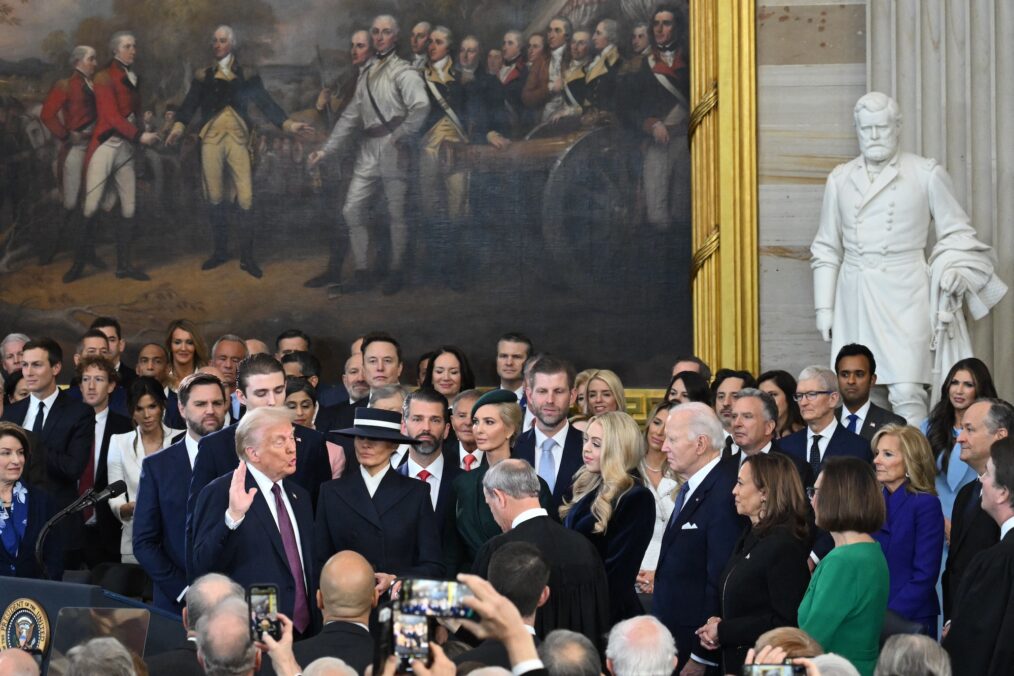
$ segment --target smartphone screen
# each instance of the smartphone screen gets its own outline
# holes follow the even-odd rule
[[[262,634],[266,632],[276,640],[281,640],[281,625],[278,619],[278,587],[270,584],[256,584],[247,588],[247,599],[250,615],[251,638],[256,641],[260,640]]]
[[[394,611],[393,618],[393,631],[394,653],[399,659],[399,673],[412,671],[411,664],[412,660],[419,660],[427,666],[431,666],[430,643],[431,618],[423,615],[409,615]]]
[[[743,665],[742,676],[792,676],[806,673],[805,667],[789,664],[773,665]]]
[[[418,579],[406,579],[403,583],[399,596],[399,610],[406,614],[440,617],[470,618],[474,616],[473,612],[462,604],[462,599],[472,595],[466,586],[453,581]]]

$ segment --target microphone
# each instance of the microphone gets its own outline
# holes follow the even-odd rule
[[[36,560],[45,575],[48,574],[43,557],[44,543],[48,534],[52,528],[71,514],[78,512],[86,508],[108,500],[113,497],[126,493],[126,483],[119,479],[97,493],[91,488],[70,504],[58,512],[43,525],[36,542],[35,553]]]
[[[90,507],[118,496],[126,492],[127,488],[124,480],[117,480],[103,489],[97,492],[92,491],[81,496],[79,503],[74,506],[71,513]]]

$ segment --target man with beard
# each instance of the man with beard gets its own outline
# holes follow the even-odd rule
[[[135,557],[153,581],[153,605],[178,615],[182,608],[182,600],[187,588],[186,557],[186,517],[189,482],[198,451],[198,443],[201,438],[223,428],[228,398],[222,382],[214,375],[197,372],[183,379],[178,389],[179,411],[186,423],[187,432],[182,440],[143,460],[134,514],[133,545]]]
[[[550,355],[543,355],[531,367],[528,386],[531,394],[529,407],[535,418],[535,426],[519,436],[514,448],[513,456],[528,461],[552,491],[554,511],[569,493],[573,477],[583,464],[582,448],[583,444],[582,433],[569,424],[568,413],[576,398],[574,367],[570,363]]]
[[[416,478],[427,483],[430,489],[431,501],[441,533],[446,529],[456,528],[452,519],[448,527],[448,509],[454,507],[452,484],[459,472],[456,455],[452,452],[446,454],[443,447],[450,430],[447,418],[448,402],[444,396],[430,388],[423,388],[409,394],[404,402],[403,430],[407,436],[414,438],[418,443],[409,446],[408,460],[397,469],[402,475]]]

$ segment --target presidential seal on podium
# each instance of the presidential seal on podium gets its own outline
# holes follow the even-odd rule
[[[49,643],[51,635],[48,618],[42,606],[32,599],[20,598],[10,603],[0,618],[0,649],[17,648],[34,653],[44,653]]]

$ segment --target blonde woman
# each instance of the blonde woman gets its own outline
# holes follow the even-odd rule
[[[629,414],[613,411],[589,418],[583,450],[584,466],[576,473],[573,485],[573,498],[562,505],[559,511],[565,526],[585,535],[598,549],[605,564],[610,588],[610,624],[644,613],[635,590],[636,579],[646,550],[651,539],[656,517],[655,502],[650,491],[639,483],[634,474],[644,455],[644,445],[641,431]]]
[[[626,403],[623,385],[618,375],[613,371],[606,369],[601,369],[594,372],[590,377],[588,381],[586,399],[586,409],[588,414],[596,416],[613,411],[626,412]]]
[[[576,391],[576,396],[574,404],[571,409],[572,413],[569,420],[572,426],[584,433],[587,426],[588,413],[586,404],[587,386],[591,375],[595,373],[598,369],[585,369],[576,374],[574,383],[574,387]]]
[[[940,572],[944,539],[944,518],[941,502],[935,491],[936,464],[929,442],[918,429],[910,426],[889,424],[880,429],[872,439],[876,477],[882,488],[886,509],[886,518],[883,527],[872,536],[881,545],[890,573],[889,609],[912,621],[919,622],[927,635],[935,638],[940,608],[936,591],[936,582]]]
[[[651,540],[645,552],[637,578],[637,590],[644,594],[653,594],[654,578],[665,529],[675,505],[675,498],[683,483],[669,465],[666,455],[662,449],[665,438],[665,426],[671,409],[677,406],[676,402],[663,400],[654,407],[648,416],[644,434],[645,452],[638,469],[643,486],[651,492],[655,502],[655,521]]]

